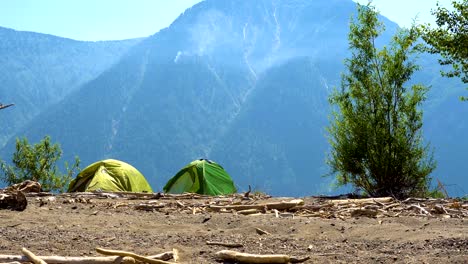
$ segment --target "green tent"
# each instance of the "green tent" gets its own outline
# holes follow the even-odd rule
[[[145,192],[152,193],[153,191],[143,175],[136,169],[132,166],[122,161],[112,159],[108,159],[93,163],[80,172],[74,180],[72,180],[68,188],[68,192],[80,192],[95,191],[99,190],[103,191],[120,192]]]
[[[163,189],[165,193],[182,193],[186,192],[211,195],[220,195],[236,193],[237,191],[231,178],[223,168],[223,167],[216,163],[205,159],[201,159],[193,161],[183,168],[173,177],[166,184]]]

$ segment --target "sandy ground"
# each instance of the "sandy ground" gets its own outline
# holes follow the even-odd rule
[[[45,198],[29,197],[27,209],[21,212],[0,209],[0,254],[19,255],[23,246],[39,255],[82,256],[98,256],[94,249],[98,247],[130,251],[143,255],[155,255],[175,248],[179,250],[181,263],[219,263],[214,254],[226,247],[206,245],[206,241],[239,242],[244,246],[233,250],[251,253],[264,254],[286,254],[300,257],[311,256],[310,260],[304,263],[468,263],[468,218],[452,218],[413,216],[405,216],[376,218],[366,217],[350,217],[346,219],[295,216],[277,217],[273,214],[249,215],[238,215],[230,213],[202,212],[164,208],[147,211],[135,209],[135,205],[143,201],[123,199],[93,199],[84,201],[75,201],[65,197],[57,197],[50,201]],[[259,228],[271,233],[266,235],[258,235],[254,228]],[[199,201],[184,200],[179,202],[185,205]],[[316,202],[311,198],[305,198],[305,204]]]

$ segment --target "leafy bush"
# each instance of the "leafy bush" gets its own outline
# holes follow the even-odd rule
[[[399,198],[410,196],[424,196],[428,195],[430,179],[429,174],[434,170],[435,166],[432,156],[428,154],[428,145],[423,145],[422,134],[422,112],[419,108],[424,100],[428,88],[421,85],[404,86],[418,67],[411,59],[419,50],[416,44],[420,33],[415,27],[401,30],[395,35],[389,47],[378,49],[375,44],[377,39],[384,29],[383,24],[378,21],[378,14],[374,7],[358,5],[358,19],[351,22],[349,40],[352,56],[344,62],[347,70],[343,73],[341,89],[336,89],[330,97],[330,102],[336,106],[332,119],[332,124],[328,128],[332,150],[327,161],[332,170],[332,174],[337,176],[338,184],[343,185],[349,184],[371,196],[393,196]]]
[[[33,180],[41,183],[43,190],[54,191],[63,191],[67,188],[70,181],[75,170],[79,171],[80,160],[76,156],[74,164],[70,167],[65,161],[66,174],[60,173],[56,164],[62,155],[62,151],[58,143],[52,144],[49,136],[45,136],[40,142],[33,145],[29,144],[27,138],[16,139],[16,151],[13,155],[12,162],[14,166],[8,165],[4,160],[0,161],[0,168],[3,173],[0,177],[0,180],[10,185],[22,182],[26,180]]]

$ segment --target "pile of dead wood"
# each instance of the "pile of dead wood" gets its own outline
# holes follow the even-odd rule
[[[468,217],[468,201],[464,201],[459,199],[442,199],[420,198],[409,198],[401,201],[390,197],[383,197],[381,198],[353,199],[346,199],[323,201],[318,201],[312,204],[294,208],[298,215],[308,217],[337,218],[345,219],[344,218],[365,216],[366,217],[387,217],[410,216],[440,217],[447,218],[463,218]]]
[[[468,218],[468,200],[457,199],[410,198],[403,200],[399,200],[389,197],[354,199],[327,199],[321,198],[287,199],[272,198],[262,194],[254,195],[236,194],[216,197],[191,193],[177,194],[147,193],[120,193],[95,192],[91,193],[68,193],[56,195],[41,193],[25,195],[30,196],[42,196],[46,195],[64,199],[63,203],[91,203],[95,199],[111,199],[107,206],[115,208],[125,207],[148,211],[158,211],[164,213],[185,213],[189,214],[222,213],[227,213],[245,215],[261,215],[270,214],[276,217],[305,217],[338,218],[342,219],[356,217],[383,217],[416,216],[451,218]],[[42,202],[48,199],[55,200],[55,198],[38,198]]]
[[[262,200],[244,200],[233,197],[226,197],[222,198],[218,197],[203,201],[187,203],[175,197],[174,201],[161,201],[155,200],[144,202],[134,205],[135,209],[142,210],[159,210],[170,209],[170,211],[188,212],[194,214],[211,212],[249,215],[272,214],[276,217],[307,217],[338,218],[343,219],[353,217],[387,217],[410,216],[418,216],[452,218],[464,218],[468,217],[468,201],[459,199],[451,199],[409,198],[405,200],[397,200],[391,197],[387,197],[360,199],[340,199],[334,200],[310,199],[311,202],[306,204],[303,199],[296,199],[284,200],[277,202],[265,202]]]
[[[0,255],[0,264],[18,264],[31,262],[35,264],[122,264],[132,264],[139,263],[162,264],[185,263],[183,262],[179,262],[178,250],[174,249],[173,251],[167,252],[152,256],[143,256],[130,252],[125,251],[96,248],[96,251],[101,254],[108,256],[106,257],[74,257],[52,256],[38,256],[27,249],[23,247],[22,252],[25,255]],[[221,250],[216,253],[214,257],[222,261],[233,261],[237,263],[285,263],[299,263],[307,261],[309,257],[300,258],[292,256],[280,254],[268,255],[262,255],[252,254],[228,250]]]

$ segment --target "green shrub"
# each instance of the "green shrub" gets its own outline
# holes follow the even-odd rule
[[[65,166],[67,173],[64,174],[60,173],[56,164],[62,155],[62,151],[58,143],[52,144],[49,136],[45,136],[40,142],[33,145],[29,144],[27,138],[16,139],[16,149],[12,160],[13,166],[9,165],[3,160],[0,161],[0,168],[3,173],[0,177],[0,180],[10,185],[22,182],[26,180],[33,180],[41,183],[43,190],[52,191],[63,191],[67,188],[75,170],[79,171],[80,160],[76,156],[74,164],[70,167],[66,161]]]
[[[417,44],[420,35],[417,28],[402,29],[394,36],[389,46],[381,49],[376,47],[376,40],[384,30],[383,24],[378,21],[378,13],[373,6],[358,6],[358,21],[351,20],[349,38],[351,57],[345,60],[346,71],[342,76],[341,89],[336,89],[330,97],[331,104],[335,106],[330,126],[328,128],[331,151],[327,161],[331,168],[331,175],[336,176],[339,185],[351,184],[358,190],[371,196],[390,196],[401,198],[412,196],[426,196],[429,190],[430,174],[435,169],[435,163],[427,145],[423,144],[422,131],[422,112],[420,108],[428,88],[421,85],[413,85],[407,88],[407,83],[418,67],[412,60],[421,48]]]

